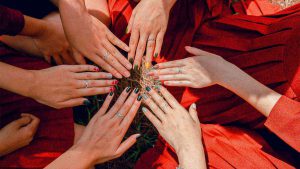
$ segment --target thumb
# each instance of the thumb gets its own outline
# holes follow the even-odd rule
[[[197,109],[196,108],[196,104],[194,103],[190,106],[189,111],[189,112],[192,118],[195,122],[200,124],[200,122],[198,116]]]
[[[20,128],[29,124],[30,124],[30,123],[32,119],[30,117],[26,116],[27,117],[23,116],[25,117],[22,116],[22,117],[16,120],[11,123],[14,127],[19,128]]]
[[[196,56],[200,56],[203,55],[201,56],[206,55],[213,55],[210,53],[197,48],[189,46],[185,46],[186,51],[191,54]]]

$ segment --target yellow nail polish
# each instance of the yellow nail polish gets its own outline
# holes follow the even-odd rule
[[[146,62],[145,64],[145,68],[148,69],[151,67],[151,63],[150,62]]]

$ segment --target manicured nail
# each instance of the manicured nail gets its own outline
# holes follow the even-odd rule
[[[142,96],[144,100],[147,100],[149,98],[148,95],[144,94]]]
[[[118,73],[116,74],[116,78],[117,78],[121,79],[122,77],[122,75]]]
[[[109,94],[111,97],[114,93],[115,92],[110,92]]]
[[[148,92],[152,91],[151,90],[151,89],[148,85],[146,88],[147,93]]]
[[[118,84],[118,80],[114,80],[112,83],[112,85],[114,85]]]
[[[141,101],[142,97],[140,94],[137,99],[139,101]]]
[[[149,72],[145,75],[150,76],[154,76],[154,72]]]
[[[139,88],[135,88],[134,91],[134,93],[138,94],[137,93],[139,92]]]
[[[125,32],[127,35],[128,31],[128,27],[127,26]]]
[[[154,58],[157,58],[158,57],[158,53],[155,53],[154,56]]]
[[[145,64],[145,68],[148,69],[151,67],[151,63],[150,62],[146,62]]]
[[[111,79],[112,78],[112,74],[107,74],[107,78]]]
[[[136,70],[138,70],[138,65],[134,65],[134,70],[138,71]]]
[[[95,66],[94,71],[99,72],[100,70],[97,66],[96,68]]]
[[[91,105],[91,102],[88,100],[84,100],[83,104],[87,106]]]
[[[130,74],[127,70],[125,73],[125,77],[128,77],[126,78],[130,77]]]
[[[159,76],[153,76],[154,79],[157,80],[159,79]]]
[[[137,134],[139,135],[136,135],[136,139],[137,138],[141,137],[141,134]]]
[[[110,87],[110,92],[111,92],[115,91],[115,87]]]
[[[131,88],[132,87],[128,87],[127,86],[126,91],[128,94],[129,92]]]
[[[196,109],[196,104],[194,103],[191,105],[193,109]]]
[[[129,61],[132,65],[134,61],[134,59],[132,58],[130,58]]]
[[[142,110],[145,114],[147,111],[148,110],[144,107],[142,107]]]
[[[160,68],[159,67],[158,65],[155,65],[151,68],[156,69]]]

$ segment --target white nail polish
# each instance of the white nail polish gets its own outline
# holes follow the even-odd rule
[[[193,109],[196,109],[196,104],[194,103],[191,105]]]
[[[142,107],[142,110],[145,114],[147,111],[148,110],[144,107]]]

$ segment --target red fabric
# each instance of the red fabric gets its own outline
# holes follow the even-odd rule
[[[164,39],[164,43],[161,55],[163,56],[155,61],[160,62],[182,59],[191,56],[183,49],[187,44],[222,56],[231,63],[235,64],[257,80],[289,98],[294,99],[298,99],[300,92],[299,77],[300,47],[299,49],[300,29],[300,5],[296,5],[277,13],[266,16],[251,16],[243,14],[232,15],[232,10],[226,1],[220,0],[179,0],[172,9],[167,32]],[[265,117],[235,94],[219,86],[206,87],[208,88],[199,89],[170,87],[168,88],[171,92],[185,108],[196,102],[200,120],[202,123],[211,124],[227,125],[241,127],[233,131],[226,128],[219,133],[215,132],[213,127],[208,131],[203,130],[204,133],[211,133],[211,139],[215,134],[219,136],[220,142],[225,142],[213,150],[215,154],[211,154],[207,149],[213,148],[214,144],[208,144],[206,147],[208,158],[211,168],[233,168],[244,164],[244,161],[251,160],[248,154],[253,154],[254,159],[251,163],[257,159],[258,163],[252,163],[258,167],[266,166],[262,168],[273,168],[277,167],[282,168],[288,160],[278,156],[270,150],[277,147],[268,148],[268,144],[272,144],[272,142],[262,142],[257,140],[264,140],[254,130],[262,130],[266,132],[268,130],[264,127]],[[112,19],[112,29],[114,33],[128,43],[129,35],[124,35],[132,10],[136,4],[134,2],[125,0],[109,0],[109,7]],[[163,168],[170,168],[176,165],[174,162],[175,157],[171,158],[164,150],[169,149],[168,146],[159,146],[150,150],[141,159],[142,162],[137,163],[137,168],[158,168],[152,165],[157,162],[168,163]],[[239,153],[233,153],[237,158],[228,158],[225,156],[234,150],[228,150],[227,146],[231,147],[240,146],[249,151],[245,152],[240,148],[235,150]],[[252,139],[251,143],[244,138],[246,132],[243,128],[250,129],[254,132],[247,132]],[[239,143],[234,145],[226,141],[226,135],[230,135],[233,141]],[[204,134],[204,142],[209,142],[214,140],[207,140]],[[290,154],[286,148],[285,156]],[[242,5],[240,5],[241,10],[245,10]],[[148,165],[142,163],[148,160]],[[255,142],[258,146],[250,145]],[[265,156],[266,152],[270,156]],[[214,159],[218,162],[214,164]],[[160,153],[154,153],[155,150]],[[266,151],[267,148],[270,152]]]
[[[280,98],[280,99],[272,110],[265,124],[265,126],[269,128],[271,131],[275,133],[286,142],[299,152],[300,152],[300,103],[284,96]]]
[[[72,146],[74,137],[73,117],[72,110],[70,109],[55,110],[46,106],[40,104],[31,99],[20,96],[0,89],[0,126],[1,128],[13,120],[18,119],[21,113],[30,113],[36,115],[41,121],[37,132],[33,140],[29,145],[10,154],[0,158],[0,169],[17,168],[28,168],[32,169],[43,168],[64,152],[70,147]],[[0,61],[26,69],[35,70],[49,67],[49,65],[41,59],[29,57],[13,51],[5,47],[0,44]]]
[[[4,34],[11,35],[15,35],[17,34],[23,29],[24,25],[24,17],[22,13],[18,11],[11,9],[5,7],[0,5],[0,35]]]

